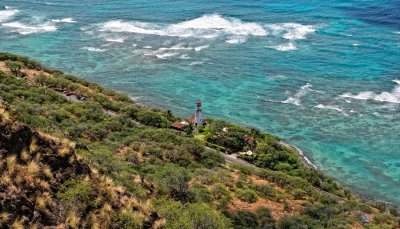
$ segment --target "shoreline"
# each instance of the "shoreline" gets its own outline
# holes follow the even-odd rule
[[[386,205],[400,209],[400,205],[375,197],[371,194],[364,193],[349,185],[345,185],[340,181],[338,179],[334,178],[336,182],[337,182],[342,186],[348,189],[352,194],[365,201],[370,202],[376,202],[383,203]],[[320,168],[312,162],[300,148],[294,145],[281,140],[279,143],[284,146],[292,150],[299,158],[303,164],[305,166],[308,168],[321,171],[324,175],[326,173],[320,170]],[[135,103],[145,107],[165,110],[166,109],[159,106],[153,104],[143,103],[136,97],[128,95]],[[238,163],[236,158],[232,158],[229,154],[223,153],[226,160],[233,162]],[[253,164],[248,162],[250,165],[248,166],[259,168]],[[241,125],[228,121],[230,123],[241,126]],[[127,92],[117,91],[121,93],[125,94]],[[261,132],[268,133],[263,131]],[[141,97],[143,96],[139,96],[139,98]]]
[[[283,141],[278,142],[282,145],[287,147],[293,150],[299,157],[305,166],[312,169],[318,170],[318,167],[313,163],[311,161],[304,153],[301,149],[293,145]]]

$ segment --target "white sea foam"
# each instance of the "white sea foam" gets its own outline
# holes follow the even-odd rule
[[[310,83],[306,83],[308,84],[302,86],[299,90],[290,97],[283,101],[280,102],[284,103],[293,104],[297,106],[300,106],[301,104],[301,98],[310,92],[311,90],[312,85]]]
[[[293,40],[306,39],[307,35],[316,31],[316,27],[312,25],[305,25],[297,23],[281,23],[279,24],[267,24],[266,27],[269,28],[271,34],[275,36],[282,36],[282,38],[289,40]]]
[[[292,42],[290,42],[288,43],[275,46],[271,46],[270,48],[276,49],[276,50],[284,52],[297,50],[297,49],[296,45]]]
[[[186,54],[182,54],[184,55],[180,55],[179,58],[179,59],[186,60],[190,59],[190,57]]]
[[[56,31],[58,29],[57,28],[54,24],[50,22],[46,22],[39,24],[35,24],[29,25],[31,24],[25,24],[21,22],[17,21],[13,22],[5,23],[2,23],[2,26],[10,28],[13,32],[16,32],[22,35],[26,35],[34,33],[39,33]]]
[[[281,74],[276,74],[278,75],[267,75],[266,78],[268,81],[278,80],[282,79],[286,79],[287,78],[286,76]]]
[[[347,93],[341,95],[340,97],[345,98],[349,98],[359,100],[372,100],[380,102],[399,103],[400,103],[400,80],[392,80],[397,84],[391,92],[387,92],[377,93],[370,91],[361,92],[357,94]]]
[[[228,38],[229,39],[224,42],[231,44],[236,44],[243,43],[247,42],[247,38],[244,36],[236,36]]]
[[[5,22],[10,20],[16,16],[20,11],[17,9],[16,9],[9,7],[8,8],[6,5],[5,10],[0,10],[0,22]]]
[[[195,51],[198,52],[204,49],[206,49],[210,47],[209,45],[202,45],[204,46],[199,46],[194,48]]]
[[[166,52],[168,53],[156,54],[155,56],[160,59],[167,59],[171,57],[177,56],[179,53],[175,52]]]
[[[80,49],[86,50],[92,52],[105,52],[106,50],[104,49],[93,47],[86,46]]]
[[[106,38],[105,40],[109,42],[118,43],[123,43],[125,39],[123,38]]]
[[[297,151],[306,162],[309,165],[315,169],[319,168],[314,164],[309,159],[304,153],[302,150],[297,147],[293,145],[290,146],[294,148],[297,150]]]
[[[244,36],[267,36],[268,33],[264,27],[257,23],[243,22],[240,20],[235,18],[223,17],[217,14],[210,14],[212,15],[207,15],[191,20],[179,23],[167,25],[135,21],[112,20],[101,24],[99,31],[106,32],[131,33],[152,35],[191,38],[199,38],[210,39],[222,36],[233,36],[237,35]]]
[[[343,109],[339,107],[334,105],[329,105],[319,104],[314,107],[320,109],[333,110],[339,112],[345,115],[345,116],[349,116],[348,115]]]
[[[193,63],[192,61],[189,65],[191,66],[202,65],[206,62],[202,61],[195,61]]]
[[[51,19],[52,22],[57,23],[76,23],[77,21],[72,18],[63,18],[61,19]]]
[[[154,56],[160,59],[168,59],[179,55],[179,59],[191,59],[188,55],[189,52],[194,51],[198,52],[209,47],[209,45],[200,46],[196,47],[191,47],[186,45],[182,43],[169,47],[162,47],[156,50],[148,51],[153,48],[151,47],[145,47],[143,48],[147,50],[142,50],[145,56]]]

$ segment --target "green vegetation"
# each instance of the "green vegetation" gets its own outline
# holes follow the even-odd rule
[[[208,120],[209,125],[193,136],[190,127],[184,134],[166,128],[177,119],[171,112],[144,107],[132,101],[126,96],[95,84],[57,71],[47,69],[36,62],[24,57],[0,53],[0,59],[5,67],[0,69],[0,194],[4,201],[0,203],[0,228],[8,228],[12,225],[35,227],[56,226],[74,228],[344,228],[361,227],[360,215],[366,215],[371,222],[365,227],[376,228],[383,227],[398,228],[396,210],[385,205],[371,205],[354,196],[333,179],[303,165],[301,161],[293,150],[281,144],[278,138],[261,132],[217,120]],[[239,156],[261,168],[254,168],[225,162],[219,151],[234,153],[253,151],[252,155],[243,154]],[[8,61],[24,63],[16,75]]]

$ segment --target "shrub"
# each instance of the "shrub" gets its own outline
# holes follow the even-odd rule
[[[181,228],[185,229],[194,228],[220,229],[231,228],[231,224],[229,220],[223,215],[219,212],[207,205],[200,203],[183,204],[179,202],[167,200],[163,199],[156,202],[157,211],[161,217],[165,218],[167,223],[166,228]]]
[[[265,185],[253,185],[252,188],[253,189],[260,193],[263,196],[269,199],[273,199],[272,200],[276,199],[277,195],[277,191],[271,185],[267,184]]]
[[[126,229],[138,229],[143,228],[143,218],[138,212],[134,212],[123,209],[121,212],[117,213],[115,219],[117,226],[117,228]]]
[[[176,200],[184,201],[184,202],[189,200],[189,189],[188,182],[191,177],[187,170],[181,167],[175,166],[167,166],[162,168],[156,178],[160,186],[167,188],[170,197]]]
[[[292,190],[292,193],[294,197],[297,200],[301,200],[305,198],[303,197],[305,197],[307,193],[304,190],[300,189],[296,189]]]
[[[197,202],[211,203],[209,202],[211,202],[213,198],[212,196],[206,187],[200,184],[194,184],[190,190],[190,194],[193,200]]]
[[[75,207],[79,206],[83,204],[82,208],[86,208],[86,206],[91,207],[96,207],[96,194],[94,189],[90,183],[86,180],[81,181],[74,179],[70,179],[62,184],[59,188],[59,190],[56,195],[56,197],[67,204],[71,207]]]
[[[279,229],[304,229],[313,228],[315,227],[310,227],[310,222],[308,222],[309,220],[301,216],[296,216],[296,215],[294,216],[287,216],[281,219],[281,220],[278,226]],[[315,226],[317,226],[316,224]]]
[[[242,200],[246,202],[253,203],[257,201],[258,199],[258,197],[256,193],[252,190],[248,189],[243,189],[245,190],[238,190],[237,193],[237,197]]]
[[[200,159],[200,163],[201,163],[207,167],[210,168],[220,166],[225,161],[223,156],[219,153],[215,151],[209,150],[205,150],[205,151],[201,153]]]
[[[152,126],[154,127],[165,128],[168,126],[169,122],[166,118],[161,116],[161,115],[156,112],[149,110],[142,110],[144,111],[139,111],[136,115],[138,121],[146,125]]]
[[[15,76],[17,77],[21,75],[21,70],[24,66],[24,63],[17,61],[6,61],[6,65]]]

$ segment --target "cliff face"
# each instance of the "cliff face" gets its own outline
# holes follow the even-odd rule
[[[142,206],[138,200],[134,198],[122,188],[115,186],[111,180],[98,174],[96,170],[92,170],[86,163],[81,160],[74,150],[74,144],[67,140],[62,140],[33,130],[27,126],[19,123],[12,119],[4,106],[0,104],[0,228],[20,228],[24,225],[34,228],[42,228],[47,226],[70,227],[96,227],[102,226],[119,228],[119,223],[111,219],[114,213],[123,210],[133,214],[138,217],[143,219],[143,223],[149,227],[154,223],[156,215]],[[97,204],[92,205],[87,203],[97,200]],[[92,193],[86,194],[88,190]]]
[[[209,125],[196,134],[179,132],[168,129],[169,124],[179,120],[169,112],[144,107],[134,102],[126,96],[78,78],[45,68],[41,65],[24,57],[0,53],[0,228],[47,227],[70,228],[323,228],[351,228],[374,227],[397,228],[396,211],[383,205],[366,203],[353,195],[333,179],[325,176],[321,172],[305,167],[291,149],[279,143],[278,138],[255,130],[251,130],[218,120],[207,120]],[[254,154],[241,156],[259,167],[251,167],[225,162],[220,152],[235,153],[251,149]],[[244,139],[252,135],[251,145]],[[13,69],[16,65],[23,68]]]

